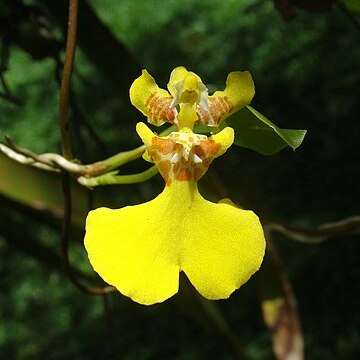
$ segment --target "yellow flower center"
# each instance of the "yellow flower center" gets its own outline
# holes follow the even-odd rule
[[[194,125],[199,119],[199,117],[197,113],[197,109],[200,104],[207,106],[207,101],[208,95],[206,86],[202,82],[198,76],[192,72],[187,72],[183,79],[177,82],[174,86],[174,98],[170,106],[171,107],[175,107],[179,105],[180,109],[177,119],[178,121],[178,126],[179,130],[185,128],[193,129]]]
[[[165,181],[167,186],[171,185],[173,181],[188,181],[197,182],[204,174],[207,170],[210,164],[220,150],[221,145],[208,138],[204,135],[199,135],[194,133],[189,129],[185,129],[178,132],[174,132],[166,139],[153,136],[151,149],[149,147],[149,152]]]
[[[195,75],[193,73],[189,72],[189,74],[185,76],[184,80],[183,81],[182,90],[180,96],[180,103],[185,103],[194,104],[199,102],[200,98],[200,92],[198,86],[198,82],[199,82]]]
[[[217,157],[224,153],[229,146],[233,143],[234,137],[234,131],[230,128],[226,128],[219,133],[210,137],[203,135],[194,133],[188,128],[184,128],[177,132],[173,132],[167,137],[161,137],[157,136],[143,123],[137,123],[137,131],[144,142],[147,148],[150,161],[155,163],[165,181],[167,186],[171,185],[175,182],[196,182],[204,175],[212,161]]]

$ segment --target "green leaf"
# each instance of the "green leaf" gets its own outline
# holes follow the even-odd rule
[[[356,13],[360,13],[360,0],[343,0],[343,2],[348,9],[352,12]]]
[[[276,153],[288,145],[294,150],[301,145],[307,130],[280,129],[263,115],[256,110],[249,106],[247,106],[239,111],[235,114],[221,123],[221,128],[228,126],[234,127],[235,133],[235,140],[234,144],[243,147],[254,150],[264,155],[271,155]]]

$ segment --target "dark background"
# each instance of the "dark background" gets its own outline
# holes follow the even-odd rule
[[[82,0],[79,15],[79,34],[73,81],[72,131],[76,156],[86,164],[141,144],[134,130],[136,122],[145,118],[131,107],[127,92],[131,83],[145,67],[155,78],[161,87],[165,87],[171,70],[176,66],[183,65],[200,75],[210,89],[222,88],[228,73],[235,70],[250,70],[255,81],[256,93],[252,106],[282,128],[307,129],[308,133],[301,147],[294,153],[289,147],[275,155],[268,157],[234,146],[212,167],[213,174],[221,180],[232,200],[255,211],[264,222],[275,221],[306,226],[315,226],[359,215],[360,27],[356,25],[358,2],[354,1],[350,12],[330,1],[285,1],[235,0],[215,1]],[[140,306],[117,293],[99,297],[82,294],[66,279],[59,262],[59,219],[35,207],[38,175],[28,178],[15,170],[20,166],[0,158],[0,277],[0,356],[9,359],[165,359],[228,359],[236,357],[230,342],[207,317],[191,304],[191,297],[184,291],[162,304],[149,307]],[[62,59],[67,11],[67,1],[2,1],[0,5],[0,33],[2,41],[2,76],[11,91],[0,90],[0,132],[10,134],[18,145],[39,152],[59,152],[58,107],[58,63]],[[358,253],[360,248],[358,235],[332,237],[320,245],[303,244],[279,235],[275,240],[296,294],[304,334],[306,359],[353,359],[360,355],[359,274]],[[250,359],[272,359],[271,341],[262,319],[256,284],[257,275],[226,301],[217,302],[217,307],[235,334]],[[140,185],[110,187],[92,191],[93,196],[112,198],[115,207],[137,203],[154,197],[162,187],[162,180],[158,177]],[[92,276],[81,241],[84,232],[80,222],[72,237],[71,261],[78,269]],[[147,167],[140,159],[125,168],[124,172],[139,172]],[[60,189],[55,186],[50,190],[61,194]]]

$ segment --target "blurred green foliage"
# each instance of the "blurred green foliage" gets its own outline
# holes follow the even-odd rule
[[[329,12],[314,14],[299,10],[295,18],[285,23],[271,1],[249,0],[204,1],[88,0],[94,11],[110,31],[159,82],[163,88],[173,67],[183,65],[197,73],[211,89],[222,87],[228,73],[234,70],[250,70],[255,80],[256,94],[252,105],[280,127],[308,129],[307,139],[297,153],[287,149],[271,157],[264,157],[249,150],[235,147],[213,166],[232,199],[247,208],[252,208],[265,221],[274,220],[310,225],[336,220],[359,213],[359,164],[358,160],[360,64],[359,31],[344,13],[335,7]],[[6,199],[6,194],[0,196],[0,357],[10,359],[204,359],[229,359],[235,356],[227,341],[205,320],[194,315],[187,295],[182,293],[164,304],[148,307],[138,306],[116,293],[105,298],[84,295],[72,286],[56,264],[30,253],[18,239],[41,245],[53,253],[58,253],[59,233],[56,224],[46,224],[43,219]],[[305,336],[307,358],[320,360],[356,358],[360,353],[360,342],[358,301],[360,273],[357,257],[360,239],[353,237],[335,238],[321,245],[304,245],[281,238],[277,240],[296,293]],[[14,96],[22,103],[18,106],[0,97],[0,134],[9,133],[18,144],[37,152],[59,151],[57,63],[54,58],[33,59],[13,40],[4,76]],[[133,126],[144,117],[132,110],[129,102],[112,82],[91,60],[79,45],[77,52],[73,88],[79,111],[73,118],[73,133],[76,137],[75,154],[82,160],[93,161],[140,144]],[[255,285],[256,276],[229,300],[217,303],[251,359],[272,359],[270,338],[263,325]],[[161,189],[161,180],[156,178],[146,184],[105,189],[119,206],[149,199]],[[91,275],[81,242],[82,233],[74,236],[71,258],[78,268]],[[63,29],[51,14],[48,20],[58,41],[63,41]],[[139,161],[128,166],[124,171],[141,171],[145,166]],[[43,1],[25,1],[46,11]],[[98,134],[100,141],[95,140],[85,123]],[[0,9],[6,8],[7,1],[1,0]]]

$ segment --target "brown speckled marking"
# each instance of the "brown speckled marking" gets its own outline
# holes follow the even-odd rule
[[[171,166],[171,162],[167,160],[163,160],[159,162],[158,161],[157,166],[166,183],[166,185],[170,185],[172,180],[171,181],[170,172]]]
[[[172,100],[172,96],[168,96],[162,97],[158,96],[157,92],[153,92],[146,101],[145,104],[146,110],[147,108],[149,122],[153,124],[158,125],[162,124],[163,122],[176,123],[176,118],[177,112],[174,108],[170,108]]]
[[[211,156],[211,155],[215,156],[220,150],[221,149],[221,145],[217,143],[216,144],[214,140],[208,140],[197,146],[195,146],[195,153],[201,158],[207,155],[207,156]]]
[[[181,168],[176,174],[176,180],[181,181],[189,181],[191,179],[192,175],[191,171],[190,170],[186,168]]]
[[[200,119],[199,122],[210,126],[218,126],[220,122],[226,114],[230,114],[234,110],[234,106],[230,100],[225,96],[224,97],[220,96],[211,97],[211,96],[208,98],[209,110],[199,107],[198,110],[198,114]]]
[[[158,168],[161,173],[169,173],[171,167],[171,163],[168,161],[164,160],[159,162],[158,161],[157,166]]]
[[[207,170],[210,164],[217,155],[221,149],[221,145],[212,140],[204,137],[199,141],[200,135],[196,138],[197,134],[189,133],[187,143],[185,131],[180,139],[176,132],[172,138],[161,138],[155,135],[152,140],[152,145],[148,148],[149,154],[157,166],[161,174],[165,181],[167,186],[171,185],[172,181],[193,181],[197,182],[204,174]],[[183,152],[186,146],[189,146],[191,144],[187,160],[184,156]],[[195,154],[202,160],[195,161]]]
[[[156,136],[152,138],[152,148],[162,154],[167,155],[165,154],[175,153],[175,149],[177,144],[167,139],[161,138]]]
[[[173,167],[174,174],[175,172],[176,174],[179,170],[180,166],[179,162],[176,162]]]

